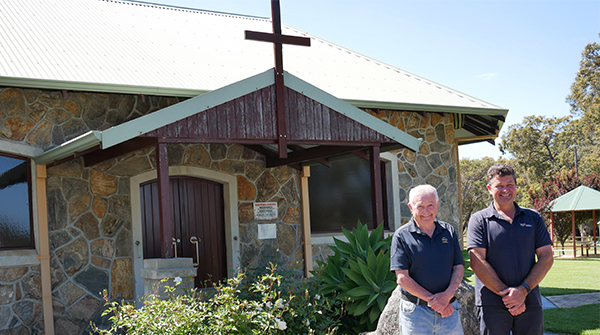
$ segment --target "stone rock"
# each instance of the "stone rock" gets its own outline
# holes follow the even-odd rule
[[[103,239],[92,242],[91,243],[91,251],[92,255],[95,255],[100,256],[106,258],[112,258],[114,254],[114,244],[113,240],[107,239]]]
[[[111,299],[134,299],[134,288],[132,267],[132,263],[130,258],[124,258],[122,259],[118,259],[114,261],[111,271]]]
[[[46,119],[52,123],[58,125],[63,123],[67,121],[71,118],[71,115],[64,110],[59,108],[56,108],[52,109],[47,112]]]
[[[254,181],[260,176],[264,169],[264,164],[263,162],[255,161],[246,161],[245,164],[245,173],[246,177],[253,181]]]
[[[287,166],[280,166],[275,168],[271,168],[270,171],[273,176],[281,183],[285,183],[293,174],[293,168],[290,167],[286,165]]]
[[[12,285],[0,285],[0,305],[6,305],[12,303],[15,295],[14,286]]]
[[[23,95],[19,89],[12,88],[3,92],[0,96],[0,107],[3,112],[9,115],[14,115],[23,114],[25,111],[25,100]]]
[[[104,236],[112,237],[119,229],[121,227],[124,225],[125,221],[114,215],[108,215],[102,220],[101,225],[101,229]]]
[[[440,154],[436,153],[437,154],[433,154],[428,157],[427,158],[430,165],[434,170],[444,165],[443,164]]]
[[[58,146],[65,142],[65,137],[63,131],[61,127],[53,127],[51,135],[51,138],[52,146]]]
[[[17,280],[21,278],[29,271],[29,267],[13,267],[11,268],[0,268],[0,281],[3,282],[12,282]]]
[[[68,222],[67,215],[67,207],[66,202],[60,190],[50,190],[47,195],[48,211],[48,223],[50,231],[57,230],[65,228]]]
[[[251,182],[247,180],[244,176],[238,175],[237,177],[238,199],[238,200],[243,201],[251,201],[255,199],[256,197],[256,188]]]
[[[131,220],[131,211],[129,197],[128,195],[115,195],[110,197],[108,201],[108,213],[115,215],[121,219],[126,220]]]
[[[296,232],[293,226],[285,224],[277,224],[277,237],[276,242],[277,240],[279,250],[288,256],[292,255],[297,245],[297,239]]]
[[[49,239],[50,251],[52,252],[57,249],[61,247],[71,241],[71,237],[66,231],[62,230],[58,231],[51,231],[49,234]]]
[[[85,295],[85,291],[73,283],[72,282],[68,282],[60,289],[61,295],[63,299],[63,300],[67,306],[71,306],[73,304],[80,298]]]
[[[33,324],[37,319],[41,317],[41,304],[30,301],[20,301],[13,305],[12,309],[17,316],[22,320],[24,324],[29,326]]]
[[[227,148],[225,144],[217,143],[212,143],[209,145],[210,151],[210,155],[213,160],[222,160],[226,158],[227,152]]]
[[[253,204],[251,203],[240,203],[238,208],[238,212],[239,220],[240,224],[243,224],[251,222],[254,218]]]
[[[295,206],[300,205],[300,195],[298,190],[294,179],[290,179],[281,189],[281,192],[284,196],[288,204]]]
[[[80,160],[76,159],[48,168],[47,172],[49,176],[54,175],[80,178],[82,174],[83,168]]]
[[[108,289],[108,273],[105,271],[97,268],[93,266],[89,266],[74,277],[76,283],[80,286],[84,288],[94,296],[99,296],[104,289]]]
[[[70,335],[75,334],[79,334],[80,332],[80,326],[79,326],[68,318],[66,317],[60,317],[62,318],[57,318],[55,322],[55,334],[68,334]]]
[[[118,188],[117,190],[117,194],[122,195],[129,195],[130,193],[130,189],[129,178],[125,177],[121,178],[119,178]]]
[[[29,330],[25,325],[21,325],[17,327],[14,327],[18,321],[19,320],[15,318],[14,317],[8,327],[11,327],[8,329],[0,331],[0,335],[17,335],[30,334]]]
[[[152,166],[150,162],[146,156],[135,156],[119,162],[109,169],[108,172],[114,175],[125,176],[133,176],[146,171],[151,170]]]
[[[207,150],[201,145],[192,145],[187,147],[183,157],[183,164],[187,165],[198,166],[207,168],[211,166],[211,158]]]
[[[241,156],[243,151],[243,146],[238,144],[233,144],[228,148],[226,157],[229,159],[240,159]]]
[[[107,206],[106,200],[102,198],[98,197],[94,197],[92,208],[97,217],[102,219],[106,214]]]
[[[66,101],[63,107],[65,110],[73,116],[78,117],[80,116],[82,108],[81,107],[78,103],[70,99]]]
[[[62,97],[62,93],[59,91],[42,91],[39,96],[38,99],[43,103],[49,106],[50,107],[61,107],[63,101]]]
[[[185,146],[180,144],[170,144],[167,149],[168,155],[168,161],[170,166],[174,166],[179,165],[182,163],[184,152],[185,154]]]
[[[427,142],[424,142],[420,145],[419,150],[419,155],[423,155],[426,156],[430,154],[431,153],[429,145]]]
[[[59,264],[59,261],[55,258],[54,257],[51,261],[50,265],[51,275],[51,284],[52,290],[61,285],[67,280],[67,276],[66,275],[62,269]]]
[[[444,124],[440,123],[438,123],[435,127],[435,131],[437,140],[441,142],[446,142],[447,140],[445,130],[446,130]]]
[[[225,160],[220,163],[220,167],[222,171],[234,174],[239,174],[244,173],[245,166],[243,162],[234,160]]]
[[[71,178],[63,178],[63,190],[65,197],[68,202],[73,202],[84,194],[88,192],[88,182],[81,179]]]
[[[272,175],[272,174],[267,171],[265,171],[259,178],[256,182],[257,193],[257,197],[256,201],[260,202],[269,200],[273,196],[276,194],[279,189],[279,185],[276,180]]]
[[[52,124],[45,120],[36,125],[31,132],[27,137],[26,142],[37,147],[46,148],[50,146],[52,139]]]
[[[102,196],[106,196],[115,193],[117,190],[118,182],[118,178],[101,172],[95,171],[91,171],[90,178],[90,185],[92,193]]]
[[[288,206],[287,212],[286,213],[283,219],[284,222],[289,223],[300,223],[301,219],[301,210],[300,206]]]
[[[88,247],[86,241],[82,238],[80,238],[63,248],[56,252],[56,254],[63,267],[65,271],[68,275],[72,276],[83,268],[87,264],[89,260]]]
[[[12,314],[11,309],[7,306],[0,306],[0,329],[3,329],[4,327],[9,321],[12,316]]]
[[[92,256],[92,264],[96,265],[97,267],[107,269],[109,268],[111,264],[111,260],[105,258],[94,256]]]
[[[10,140],[17,141],[22,141],[30,130],[34,127],[35,123],[29,117],[15,116],[17,117],[12,117],[6,120],[3,127],[0,131],[1,136]]]
[[[22,280],[21,284],[23,291],[24,297],[29,299],[40,300],[42,296],[41,291],[41,282],[39,274],[33,274],[26,277]]]
[[[433,170],[429,164],[426,158],[426,157],[419,155],[417,158],[416,166],[418,174],[423,178],[427,177]]]
[[[89,130],[85,123],[81,119],[73,118],[61,125],[65,139],[65,140],[69,140],[74,138],[84,133]]]
[[[69,208],[69,212],[71,220],[72,220],[80,215],[90,209],[91,196],[88,194],[86,194],[71,204],[70,204]]]
[[[83,120],[89,129],[94,129],[92,130],[100,129],[104,125],[106,116],[108,111],[108,96],[104,94],[94,94],[89,96],[84,107],[82,117]]]
[[[83,321],[87,323],[95,313],[102,305],[101,301],[91,296],[86,296],[70,308],[69,308],[67,312],[69,316],[73,319],[79,321]]]
[[[245,160],[251,160],[255,159],[256,155],[256,152],[246,147],[244,147],[242,152],[242,156],[241,158]]]
[[[75,227],[81,229],[88,240],[94,240],[100,236],[100,232],[98,226],[98,221],[94,215],[90,213],[86,213],[75,223]]]
[[[474,303],[474,288],[470,285],[463,281],[460,285],[455,295],[459,301],[460,308],[459,312],[463,329],[465,335],[474,335],[479,334],[479,323],[476,315]],[[393,292],[380,316],[376,330],[366,334],[377,335],[395,335],[400,334],[401,330],[398,314],[401,297],[400,287],[398,286]]]
[[[121,229],[116,238],[116,257],[124,257],[131,256],[132,250],[133,249],[132,242],[132,236],[130,232],[125,229]]]

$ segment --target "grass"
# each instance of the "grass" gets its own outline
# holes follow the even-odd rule
[[[600,335],[600,304],[594,304],[590,305],[586,305],[570,308],[564,308],[548,309],[544,310],[544,331],[552,333],[563,334],[592,335]]]
[[[600,292],[600,258],[579,258],[577,259],[555,259],[551,269],[540,284],[541,295],[548,296],[570,294],[596,292]]]
[[[600,292],[600,258],[580,258],[578,259],[555,259],[552,267],[540,285],[540,292],[545,296],[596,292]],[[544,310],[544,330],[548,333],[586,335],[600,335],[600,304],[594,304],[576,307],[548,309]],[[463,250],[463,256],[465,260],[465,280],[474,286],[475,276],[469,264],[469,257],[467,252]]]

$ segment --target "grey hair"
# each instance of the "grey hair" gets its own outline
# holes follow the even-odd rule
[[[436,202],[439,202],[439,197],[436,188],[432,186],[427,184],[423,184],[415,187],[410,190],[409,195],[409,203],[414,206],[414,199],[419,195],[425,194],[429,194],[433,193],[435,196]]]

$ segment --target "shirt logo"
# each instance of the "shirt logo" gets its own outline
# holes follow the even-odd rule
[[[446,237],[442,237],[442,243],[449,243],[447,238]]]
[[[524,223],[520,223],[520,225],[521,227],[532,228],[532,225],[530,224]]]

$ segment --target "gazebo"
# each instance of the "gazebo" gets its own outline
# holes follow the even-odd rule
[[[596,233],[596,218],[595,211],[600,209],[600,192],[589,187],[582,185],[561,196],[554,201],[551,207],[551,235],[553,240],[553,214],[560,212],[572,212],[572,218],[573,255],[576,259],[576,249],[577,245],[575,241],[575,211],[592,211],[593,215],[593,231],[594,253],[596,253],[596,242],[597,238]],[[582,246],[582,256],[583,254],[583,244]]]

